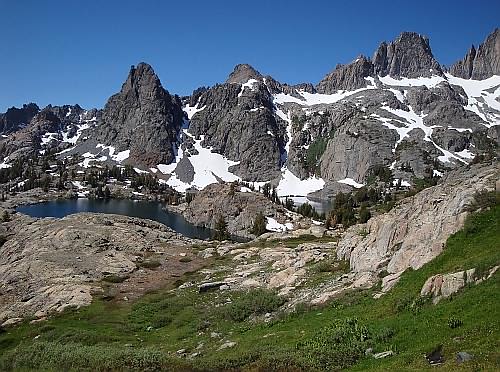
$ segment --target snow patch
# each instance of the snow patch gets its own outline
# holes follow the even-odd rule
[[[411,185],[408,181],[402,180],[401,181],[400,186],[407,187],[411,187]],[[392,183],[393,186],[396,186],[398,184],[399,180],[400,179],[394,179]]]
[[[344,178],[346,179],[339,180],[336,182],[349,185],[355,188],[360,188],[366,185],[357,182],[351,178]]]
[[[285,224],[281,224],[271,217],[266,217],[267,222],[266,223],[266,229],[270,231],[279,232],[284,232],[288,230],[292,230],[293,228],[293,224],[289,223]]]
[[[12,167],[12,165],[7,163],[9,159],[7,156],[1,164],[0,162],[0,169],[4,169]]]
[[[416,86],[425,86],[429,88],[435,87],[446,80],[442,77],[434,75],[430,77],[408,78],[395,79],[395,78],[388,76],[383,76],[385,77],[378,76],[378,78],[383,84],[391,86],[409,86],[407,87]]]
[[[183,107],[183,111],[187,114],[189,120],[198,112],[203,111],[206,107],[206,105],[200,108],[198,108],[198,102],[195,106],[191,106],[187,105]]]
[[[179,180],[176,174],[172,174],[166,183],[180,192],[185,192],[188,188],[195,187],[201,189],[212,183],[217,183],[219,179],[228,182],[238,181],[241,179],[229,171],[229,167],[240,164],[238,162],[229,160],[222,155],[212,152],[210,148],[204,148],[201,144],[205,136],[200,136],[200,140],[196,140],[192,135],[188,133],[187,129],[184,129],[184,134],[194,139],[194,147],[198,151],[198,155],[192,155],[188,157],[194,169],[194,180],[190,183],[186,183]],[[177,163],[167,165],[158,165],[157,167],[163,174],[172,173]]]
[[[103,144],[97,144],[95,149],[102,148],[101,152],[107,150],[108,150],[109,154],[109,157],[113,160],[119,163],[120,163],[125,160],[130,156],[130,150],[126,150],[119,152],[115,155],[115,147],[111,146],[107,146]]]
[[[249,79],[247,82],[242,84],[241,89],[238,95],[238,97],[241,97],[244,92],[245,88],[249,87],[252,91],[256,89],[254,89],[254,84],[258,83],[259,82],[255,79]]]
[[[472,160],[475,156],[470,150],[466,149],[463,150],[459,152],[455,152],[456,155],[461,157],[462,158]]]
[[[345,98],[360,92],[375,88],[375,86],[368,86],[368,87],[355,90],[351,91],[343,91],[341,90],[335,93],[331,94],[309,93],[305,91],[298,91],[298,93],[302,98],[298,98],[287,94],[281,93],[274,95],[274,103],[277,104],[292,103],[296,103],[300,105],[310,106],[320,104],[331,104],[339,101]]]
[[[285,168],[282,172],[282,176],[280,181],[277,187],[278,196],[305,196],[310,193],[320,190],[325,186],[325,182],[322,178],[312,177],[302,180],[296,176],[289,170]]]

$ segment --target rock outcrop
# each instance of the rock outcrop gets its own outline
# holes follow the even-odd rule
[[[38,106],[32,102],[28,104],[24,104],[22,108],[11,107],[4,113],[0,113],[0,134],[6,134],[15,131],[28,125],[32,119],[40,110]]]
[[[5,135],[0,140],[0,156],[7,157],[7,155],[12,162],[15,158],[30,155],[38,155],[49,150],[61,151],[76,144],[84,131],[91,129],[95,124],[100,116],[100,110],[95,109],[87,110],[82,109],[79,105],[73,105],[55,106],[49,105],[40,111],[37,111],[27,124],[19,122],[16,130]],[[26,118],[29,118],[32,113],[38,109],[37,105],[31,104],[22,109]],[[18,119],[22,116],[19,112]]]
[[[364,56],[360,56],[352,63],[345,65],[338,65],[335,70],[328,74],[320,81],[316,87],[317,92],[325,94],[331,94],[341,90],[354,90],[366,86],[367,82],[366,77],[373,76],[374,67],[370,60]]]
[[[492,277],[500,267],[500,266],[496,266],[487,271],[485,276],[478,275],[476,268],[452,273],[434,275],[428,278],[421,289],[420,295],[423,297],[429,296],[433,298],[433,303],[438,303],[441,299],[446,298],[457,292],[468,284],[476,283],[477,284]]]
[[[89,141],[115,147],[116,152],[130,150],[128,161],[133,164],[149,167],[159,164],[168,164],[175,158],[175,154],[179,132],[183,122],[182,104],[179,97],[170,95],[163,87],[150,65],[140,62],[136,67],[132,66],[127,79],[120,92],[110,97],[103,111],[97,131],[90,136]]]
[[[339,243],[337,253],[340,259],[350,260],[351,269],[358,273],[386,270],[391,274],[398,276],[408,268],[418,269],[441,253],[448,237],[462,227],[467,213],[467,206],[473,201],[474,195],[477,191],[485,189],[494,189],[495,182],[500,175],[496,164],[488,166],[479,165],[450,172],[445,178],[442,183],[424,190],[412,197],[405,199],[389,212],[372,218],[368,223],[355,226],[348,229],[344,237]]]
[[[238,64],[230,74],[227,79],[225,83],[232,83],[243,84],[252,79],[258,80],[262,80],[262,75],[249,64]]]
[[[480,80],[488,78],[494,75],[500,75],[500,29],[495,29],[477,49],[473,45],[471,48],[462,60],[457,62],[452,66],[450,68],[450,73],[455,76],[466,79],[471,79]]]
[[[375,75],[385,76],[414,78],[421,77],[426,77],[434,75],[443,75],[440,65],[435,59],[431,50],[428,38],[413,32],[404,32],[394,41],[389,43],[383,42],[376,51],[372,59]]]
[[[195,225],[214,229],[219,216],[223,216],[227,224],[228,231],[232,234],[243,237],[254,237],[250,231],[252,227],[256,216],[260,212],[267,217],[271,217],[281,223],[293,223],[294,219],[298,219],[299,216],[291,213],[283,208],[272,203],[260,193],[247,190],[243,193],[238,186],[233,187],[228,184],[211,184],[201,191],[197,193],[186,209],[183,214],[187,221]]]
[[[61,219],[48,218],[36,219],[17,213],[11,222],[2,224],[7,240],[0,248],[0,324],[9,319],[29,316],[42,317],[54,311],[61,311],[70,306],[78,307],[90,304],[93,295],[102,292],[100,281],[107,276],[112,275],[125,277],[135,272],[144,252],[171,254],[175,246],[189,246],[192,241],[174,232],[162,224],[156,222],[123,216],[85,213],[71,215]]]

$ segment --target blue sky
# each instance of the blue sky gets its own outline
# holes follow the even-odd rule
[[[32,101],[43,107],[50,103],[58,105],[78,103],[87,108],[103,106],[109,96],[119,91],[131,65],[143,61],[150,63],[158,74],[164,87],[172,93],[188,95],[197,87],[224,81],[236,63],[249,63],[263,73],[271,75],[282,82],[295,83],[306,81],[316,83],[339,63],[347,63],[361,54],[371,56],[381,41],[394,39],[402,30],[415,31],[429,36],[434,54],[440,63],[449,64],[462,57],[471,45],[480,43],[496,27],[500,26],[500,1],[437,1],[329,1],[261,0],[205,1],[99,0],[46,0],[0,0],[0,111]]]

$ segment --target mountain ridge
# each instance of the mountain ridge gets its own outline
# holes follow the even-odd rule
[[[121,165],[129,164],[156,175],[164,182],[180,192],[192,187],[201,188],[213,182],[239,180],[261,183],[272,182],[281,195],[308,194],[321,191],[321,197],[327,197],[346,187],[366,184],[378,167],[387,167],[398,181],[409,185],[413,178],[434,177],[457,165],[469,162],[477,155],[495,152],[499,137],[500,109],[495,73],[500,75],[500,66],[490,62],[488,71],[480,69],[482,75],[491,77],[470,82],[449,73],[434,59],[428,38],[413,32],[404,32],[392,42],[381,42],[371,59],[361,55],[350,64],[339,65],[322,79],[315,88],[311,83],[289,85],[262,74],[248,64],[237,64],[225,82],[195,90],[192,95],[181,99],[165,90],[152,67],[144,62],[132,67],[120,91],[109,99],[102,111],[95,110],[92,121],[82,119],[83,109],[74,105],[73,111],[81,116],[73,118],[73,133],[79,133],[75,140],[67,141],[68,135],[63,133],[68,124],[58,127],[56,121],[44,132],[31,129],[40,125],[35,120],[19,133],[30,133],[28,142],[22,142],[17,132],[2,139],[4,163],[12,161],[16,146],[42,152],[53,145],[55,139],[63,157],[85,155],[81,165],[86,167],[103,162]],[[449,72],[474,69],[474,64],[481,67],[485,64],[471,61],[496,61],[500,51],[496,46],[498,34],[497,28],[478,49]],[[69,108],[49,107],[61,117]],[[10,120],[9,128],[20,126]]]

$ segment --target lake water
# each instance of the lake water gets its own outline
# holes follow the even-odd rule
[[[80,198],[74,199],[58,200],[35,204],[19,206],[16,210],[33,217],[52,217],[61,218],[74,213],[86,212],[116,214],[149,219],[157,221],[164,224],[179,233],[190,238],[207,239],[211,237],[211,230],[195,226],[186,221],[181,215],[167,211],[162,209],[162,205],[157,202],[126,200],[128,199],[92,199]]]

